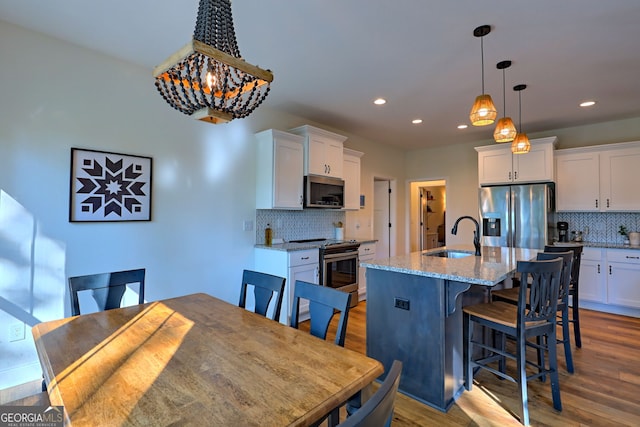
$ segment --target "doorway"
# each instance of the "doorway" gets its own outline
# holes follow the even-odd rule
[[[373,202],[374,208],[374,216],[373,227],[374,237],[377,241],[376,248],[376,255],[381,258],[394,256],[396,252],[395,245],[395,239],[392,238],[392,229],[395,218],[394,219],[393,209],[395,197],[395,181],[381,178],[374,178],[374,198]]]
[[[435,180],[433,181],[426,181],[412,182],[410,185],[410,192],[411,196],[410,205],[410,251],[421,251],[446,245],[446,181],[442,180]]]

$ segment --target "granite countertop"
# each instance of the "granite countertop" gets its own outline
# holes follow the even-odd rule
[[[269,246],[262,244],[258,244],[254,245],[255,248],[259,248],[266,249],[284,251],[297,251],[313,249],[319,249],[321,246],[321,242],[314,242],[296,243],[286,242],[284,243],[280,243]],[[377,242],[377,239],[344,239],[348,241],[352,240],[361,244],[372,243]]]
[[[589,242],[578,242],[573,241],[569,242],[557,242],[554,244],[559,245],[567,244],[572,245],[581,245],[585,247],[603,248],[616,249],[640,250],[640,246],[625,245],[618,243]]]
[[[525,249],[501,247],[482,247],[482,257],[474,257],[474,247],[470,245],[453,245],[420,252],[414,252],[409,254],[383,259],[378,259],[367,262],[361,262],[361,266],[369,268],[423,276],[457,281],[480,285],[492,286],[509,277],[515,271],[518,260],[527,260],[534,259],[539,251],[534,249]],[[472,255],[461,258],[443,258],[436,256],[428,256],[424,254],[439,252],[445,249],[468,253]]]

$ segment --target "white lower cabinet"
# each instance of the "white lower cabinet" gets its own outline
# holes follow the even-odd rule
[[[279,276],[286,278],[285,289],[280,318],[280,323],[287,325],[289,324],[293,303],[294,286],[296,280],[300,280],[316,284],[319,283],[319,249],[311,249],[296,251],[289,251],[261,248],[255,248],[255,270],[262,272]],[[308,301],[301,299],[300,306],[300,312],[299,321],[309,320],[309,312]]]
[[[605,265],[603,255],[603,249],[597,248],[591,248],[585,247],[582,254],[579,281],[579,299],[581,303],[584,301],[591,301],[601,303],[606,303],[607,293],[606,284]]]
[[[617,305],[636,308],[640,308],[640,251],[634,250],[625,250],[607,249],[607,279],[608,283],[607,292],[607,300],[609,304]]]
[[[614,249],[584,248],[581,263],[579,297],[581,307],[620,314],[640,317],[640,250]]]
[[[359,263],[371,261],[375,259],[376,247],[376,242],[371,242],[369,243],[362,243],[359,248]],[[358,289],[359,301],[366,300],[366,268],[359,266]]]

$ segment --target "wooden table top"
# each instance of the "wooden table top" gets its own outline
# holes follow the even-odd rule
[[[310,425],[340,405],[383,373],[383,367],[378,361],[255,314],[205,294],[200,293],[146,304],[46,322],[33,327],[35,343],[44,372],[52,405],[64,405],[68,423],[75,425],[168,425],[299,426]]]

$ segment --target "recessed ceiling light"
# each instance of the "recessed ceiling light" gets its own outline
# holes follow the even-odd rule
[[[596,104],[596,101],[585,101],[581,103],[580,102],[580,107],[588,107],[592,106]]]
[[[415,119],[411,121],[413,122],[411,123],[416,124],[421,124],[423,122],[422,119]]]
[[[382,98],[377,98],[379,99],[374,100],[374,104],[378,105],[382,105],[386,103],[386,100]]]
[[[459,129],[465,129],[469,126],[465,124],[461,124],[456,127]]]

